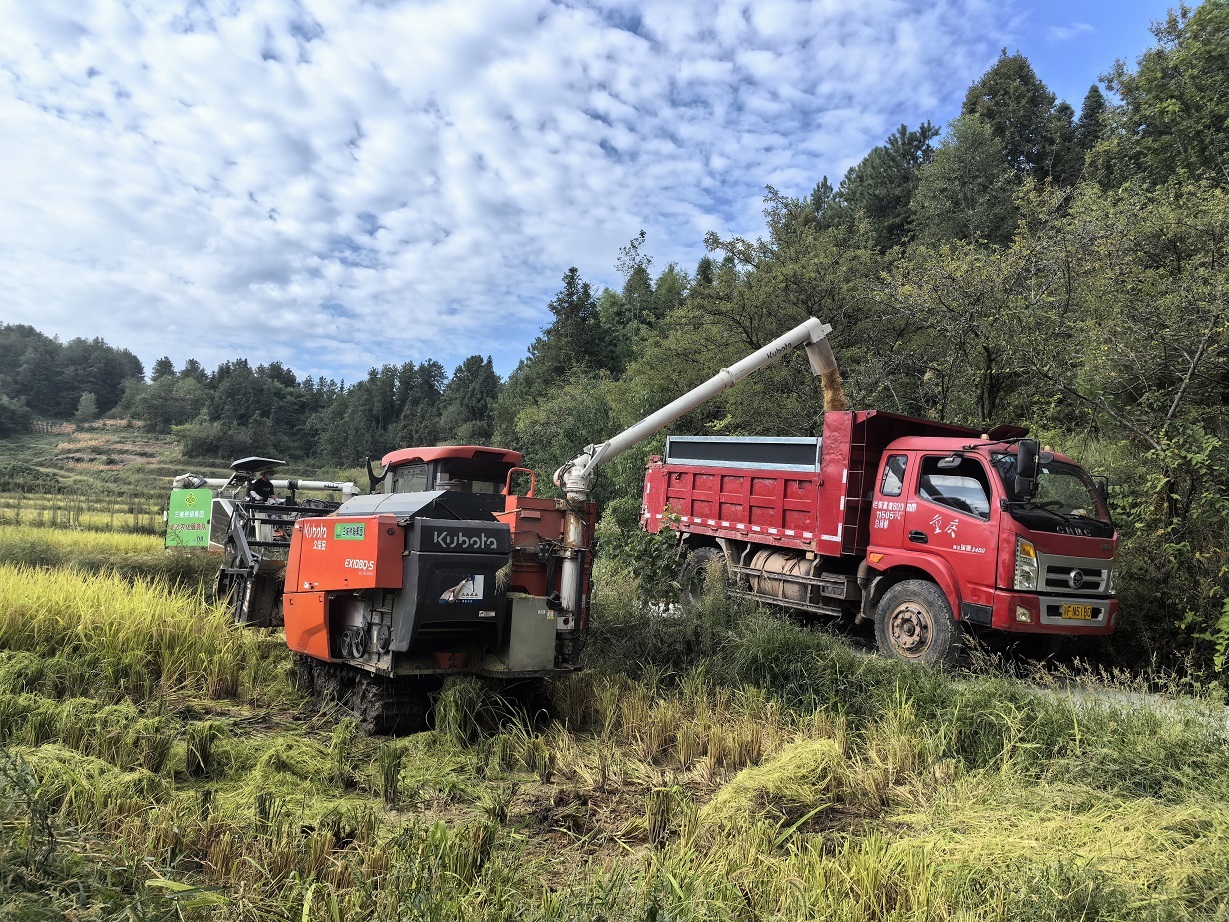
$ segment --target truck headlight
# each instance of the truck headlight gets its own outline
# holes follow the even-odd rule
[[[1116,594],[1116,588],[1117,568],[1110,568],[1106,592],[1110,595]]]
[[[1017,536],[1013,586],[1014,590],[1035,591],[1038,585],[1038,565],[1035,546],[1029,541]]]

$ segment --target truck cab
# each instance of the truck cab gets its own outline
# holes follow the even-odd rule
[[[1116,536],[1105,500],[1092,478],[1069,458],[1043,451],[1037,460],[1033,485],[1017,484],[1021,442],[955,442],[951,439],[905,438],[891,443],[884,452],[876,481],[866,558],[871,577],[868,598],[883,643],[903,658],[928,657],[936,634],[943,631],[939,612],[926,611],[918,585],[899,589],[917,570],[944,592],[953,618],[976,628],[1027,634],[1107,634],[1114,629],[1118,603],[1113,597]],[[880,605],[891,589],[894,601]]]

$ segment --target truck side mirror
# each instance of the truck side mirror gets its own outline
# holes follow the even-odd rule
[[[1039,442],[1033,439],[1020,440],[1017,449],[1017,471],[1014,482],[1014,491],[1017,496],[1032,497],[1036,490],[1036,482],[1038,470]]]

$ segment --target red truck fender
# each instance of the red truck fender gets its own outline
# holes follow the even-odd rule
[[[876,604],[890,586],[902,580],[914,578],[924,578],[936,584],[945,595],[956,620],[961,618],[961,593],[953,570],[947,562],[939,558],[913,553],[909,554],[871,551],[864,562],[869,571],[870,582],[864,593],[860,618],[874,620]]]

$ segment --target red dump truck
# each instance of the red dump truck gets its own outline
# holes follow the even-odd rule
[[[1002,427],[984,436],[975,430],[877,411],[826,412],[822,438],[671,437],[665,459],[653,456],[646,472],[641,522],[649,532],[675,527],[691,555],[691,570],[716,557],[724,558],[734,593],[810,613],[873,622],[880,650],[902,660],[932,663],[953,661],[970,631],[995,640],[1028,640],[1041,653],[1062,635],[1104,635],[1114,631],[1118,608],[1114,585],[1117,536],[1106,504],[1106,488],[1067,457],[1044,450],[1021,429]]]

